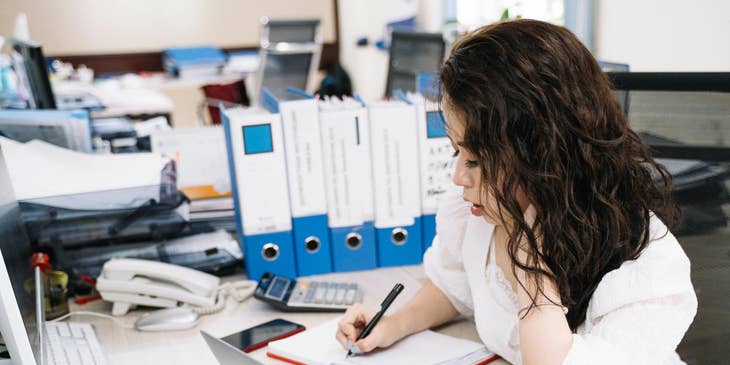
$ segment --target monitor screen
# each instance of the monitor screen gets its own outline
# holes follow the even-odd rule
[[[32,98],[29,102],[31,108],[36,109],[56,109],[56,105],[54,95],[51,86],[41,46],[31,42],[26,42],[13,39],[11,42],[14,50],[20,58],[21,64],[17,71],[24,74],[19,78],[27,83],[27,87]]]
[[[23,320],[31,347],[39,364],[40,332],[37,326],[37,318],[39,314],[36,310],[36,298],[34,294],[35,286],[35,274],[28,264],[33,250],[20,217],[20,210],[14,194],[6,164],[0,149],[0,247],[21,316]]]

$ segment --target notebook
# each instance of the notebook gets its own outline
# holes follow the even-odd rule
[[[499,358],[481,344],[471,341],[456,338],[430,331],[424,331],[407,337],[386,349],[379,349],[362,356],[355,356],[345,359],[346,352],[335,339],[339,317],[291,337],[269,343],[267,356],[295,364],[330,365],[365,365],[376,364],[380,365],[414,363],[421,364],[448,365],[461,365],[486,364]]]

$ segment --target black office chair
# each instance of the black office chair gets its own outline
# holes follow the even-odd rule
[[[727,223],[730,212],[730,94],[730,73],[646,73],[608,72],[609,77],[617,90],[623,90],[628,94],[627,111],[629,124],[651,147],[655,155],[672,173],[674,181],[673,196],[681,207],[683,216],[679,227],[673,231],[692,262],[692,279],[699,301],[698,314],[678,349],[680,356],[689,364],[713,364],[726,363],[730,355],[730,285],[730,229]]]
[[[401,31],[394,30],[391,35],[388,69],[385,96],[391,96],[393,91],[397,90],[410,91],[416,91],[416,76],[421,73],[429,73],[436,72],[443,61],[445,50],[445,43],[441,33],[425,33]]]

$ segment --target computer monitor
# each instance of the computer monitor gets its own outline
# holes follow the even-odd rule
[[[445,55],[445,43],[441,33],[424,33],[393,30],[391,37],[387,81],[385,95],[390,97],[393,91],[400,89],[405,92],[416,92],[416,75],[424,73],[432,73],[438,71]]]
[[[40,45],[34,42],[11,39],[11,43],[14,50],[20,57],[19,62],[22,66],[21,75],[21,79],[30,93],[29,98],[30,107],[34,109],[56,109],[56,103],[49,79],[44,56]]]
[[[32,252],[32,248],[24,226],[20,218],[20,209],[16,200],[5,161],[0,147],[0,253],[2,257],[0,264],[0,289],[2,293],[0,297],[0,330],[7,345],[14,364],[23,364],[42,363],[42,328],[37,325],[43,322],[42,297],[35,295],[36,291],[39,295],[43,290],[37,290],[40,284],[39,272],[30,268],[29,263]]]

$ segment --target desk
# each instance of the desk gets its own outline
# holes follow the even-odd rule
[[[216,360],[199,333],[202,329],[216,336],[221,337],[272,319],[282,317],[304,325],[310,328],[341,314],[335,313],[282,313],[253,298],[235,306],[232,301],[221,313],[202,317],[201,322],[191,330],[171,332],[140,332],[119,327],[110,320],[88,316],[71,318],[72,321],[93,323],[102,344],[112,365],[132,364],[136,365],[195,364],[217,364]],[[406,266],[393,268],[383,268],[367,271],[318,275],[317,279],[358,282],[363,291],[363,304],[376,308],[396,282],[401,282],[405,287],[401,295],[393,304],[391,310],[395,310],[412,298],[426,280],[421,266]],[[460,319],[436,329],[440,333],[480,342],[473,321],[465,319]],[[83,306],[72,304],[71,311],[94,311],[110,314],[111,304],[105,302],[97,301]],[[266,357],[266,347],[251,353],[253,357],[266,364],[288,364]],[[131,325],[143,312],[137,310],[120,319]],[[501,359],[491,364],[502,365],[509,364]]]

